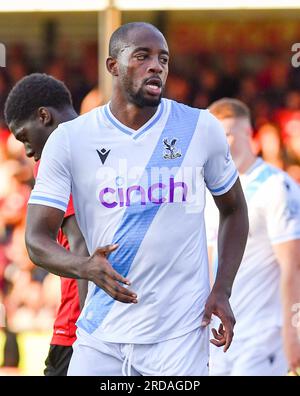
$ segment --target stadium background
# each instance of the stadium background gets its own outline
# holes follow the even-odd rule
[[[23,147],[9,133],[3,119],[3,106],[10,88],[22,77],[31,72],[46,72],[64,81],[71,90],[76,110],[81,112],[103,102],[107,95],[106,77],[102,75],[106,42],[101,25],[107,16],[103,11],[55,12],[1,12],[4,6],[0,5],[0,42],[6,46],[6,67],[0,67],[0,325],[0,375],[41,375],[50,340],[53,321],[59,301],[60,285],[57,278],[34,266],[27,257],[24,241],[24,230],[26,205],[33,183],[32,170],[33,162],[25,157]],[[252,111],[255,131],[254,148],[268,161],[286,170],[300,183],[300,69],[292,66],[292,45],[300,42],[300,3],[299,8],[283,9],[269,9],[153,10],[127,11],[109,15],[113,24],[141,20],[153,23],[161,29],[169,42],[172,58],[166,96],[198,107],[205,107],[212,101],[224,96],[238,97],[248,104]]]

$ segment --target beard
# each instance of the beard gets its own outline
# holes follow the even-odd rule
[[[146,97],[144,92],[143,91],[144,82],[142,85],[137,91],[134,90],[132,82],[127,78],[125,76],[123,80],[124,86],[124,91],[127,98],[130,103],[132,103],[138,107],[142,108],[145,107],[156,107],[160,104],[163,94],[164,87],[162,87],[162,89],[161,94],[157,97]]]

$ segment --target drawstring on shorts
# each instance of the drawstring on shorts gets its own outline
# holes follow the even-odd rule
[[[133,352],[134,346],[133,344],[129,344],[128,347],[128,349],[125,355],[125,359],[122,366],[122,375],[125,376],[131,376],[131,371]],[[126,365],[127,367],[127,374],[126,371]]]

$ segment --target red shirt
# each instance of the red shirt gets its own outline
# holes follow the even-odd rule
[[[54,325],[54,330],[51,345],[71,346],[76,339],[76,325],[75,325],[80,313],[79,296],[77,282],[75,279],[61,277],[61,304],[60,304]],[[66,237],[60,228],[57,238],[57,242],[69,251],[69,244]],[[72,196],[70,196],[69,204],[64,216],[66,218],[75,214],[73,204]],[[36,178],[38,172],[39,162],[34,166],[34,175]]]
[[[280,109],[275,112],[275,121],[279,124],[281,131],[282,138],[284,142],[284,143],[288,142],[291,137],[297,135],[299,135],[300,121],[300,111],[298,110],[293,110],[282,108],[284,109]]]

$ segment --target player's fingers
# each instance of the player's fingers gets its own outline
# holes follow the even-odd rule
[[[224,337],[222,340],[218,340],[212,339],[209,341],[214,345],[218,347],[220,347],[224,345],[225,345],[226,341]]]
[[[205,308],[205,309],[202,320],[201,325],[203,327],[205,327],[210,323],[212,314],[212,309],[208,304]]]
[[[223,334],[226,340],[226,342],[224,348],[224,352],[226,352],[230,346],[234,335],[233,330],[235,323],[235,319],[233,315],[231,315],[231,313],[227,311],[228,312],[223,312],[218,315],[221,321],[222,327],[224,330],[219,327],[219,328]]]
[[[109,284],[105,284],[105,285],[103,288],[103,290],[107,293],[114,299],[121,302],[126,303],[137,303],[137,300],[135,296],[135,298],[131,295],[126,294],[127,290],[122,290],[123,288],[121,287],[122,289],[118,289],[117,287],[113,287]]]
[[[224,325],[225,329],[225,334],[226,342],[224,348],[224,352],[226,352],[230,346],[233,338],[234,333],[233,332],[233,327],[230,322],[226,325]]]
[[[124,277],[111,267],[108,271],[107,273],[110,277],[116,281],[123,283],[127,285],[130,285],[131,283],[128,279]]]
[[[225,334],[225,330],[222,323],[219,325],[218,332],[218,333],[224,335]]]
[[[118,244],[112,244],[108,245],[99,248],[95,251],[99,254],[103,254],[107,255],[116,250],[119,246]]]
[[[106,260],[101,262],[101,270],[105,277],[109,277],[112,279],[127,285],[130,285],[131,283],[128,278],[126,278],[117,272],[112,266],[108,260]]]
[[[117,244],[110,244],[112,245],[108,245],[106,250],[106,254],[107,256],[114,251],[118,249],[119,245]]]
[[[136,299],[137,297],[136,293],[133,291],[120,285],[120,284],[111,278],[109,277],[105,277],[101,280],[103,281],[104,285],[110,287],[114,294],[117,295],[123,295],[131,297],[132,299]]]
[[[224,335],[218,333],[215,328],[212,328],[211,330],[215,339],[219,340],[224,338]]]

